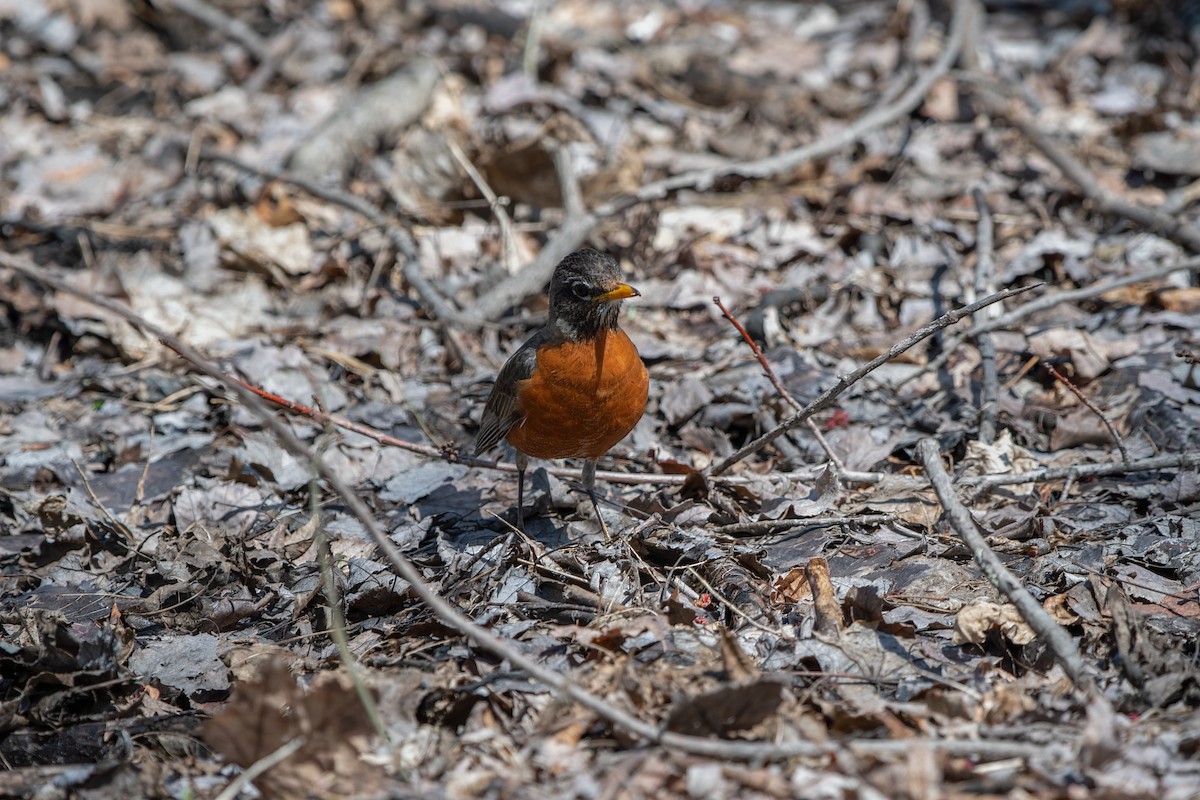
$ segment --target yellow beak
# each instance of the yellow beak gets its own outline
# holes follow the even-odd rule
[[[615,288],[603,294],[596,296],[591,301],[595,303],[606,303],[626,299],[637,296],[641,294],[637,289],[625,283],[621,283]]]

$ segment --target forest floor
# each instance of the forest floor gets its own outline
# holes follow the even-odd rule
[[[413,797],[577,798],[1200,798],[1200,8],[1177,2],[658,2],[298,2],[25,0],[0,7],[0,797],[56,798]],[[524,530],[517,530],[512,449],[465,457],[497,368],[546,317],[545,282],[560,257],[585,245],[614,254],[641,296],[625,303],[621,320],[650,370],[650,397],[643,420],[599,465],[605,537],[571,463],[537,463],[527,482]],[[306,408],[267,407],[230,377]]]

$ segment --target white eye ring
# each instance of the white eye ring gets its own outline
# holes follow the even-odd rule
[[[577,299],[584,300],[591,300],[593,296],[593,293],[591,289],[586,283],[581,282],[572,283],[572,292]]]

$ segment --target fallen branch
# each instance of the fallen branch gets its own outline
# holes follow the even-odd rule
[[[918,453],[951,526],[972,554],[979,568],[992,585],[1014,604],[1023,619],[1045,643],[1077,688],[1090,698],[1100,697],[1094,678],[1086,666],[1069,633],[1052,619],[1042,606],[1004,565],[988,545],[978,525],[967,508],[956,496],[952,481],[942,464],[940,450],[935,440],[926,437],[918,443]]]
[[[949,312],[918,330],[895,345],[887,351],[848,375],[839,378],[837,382],[799,412],[778,425],[770,431],[747,444],[731,455],[704,470],[702,474],[706,477],[719,475],[748,456],[761,449],[814,414],[833,405],[834,401],[849,387],[885,363],[900,355],[937,331],[949,326],[985,307],[1033,289],[1040,283],[1029,286],[1005,290]]]
[[[959,480],[961,484],[985,488],[1043,481],[1068,480],[1075,481],[1081,478],[1091,478],[1174,469],[1187,469],[1200,466],[1200,452],[1153,457],[1134,461],[1085,464],[1063,467],[1046,468],[1019,473],[965,477]]]

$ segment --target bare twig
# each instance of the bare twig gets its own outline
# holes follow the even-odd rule
[[[127,545],[132,544],[135,540],[133,533],[124,523],[116,518],[112,513],[100,500],[95,493],[88,478],[81,465],[73,459],[70,460],[80,477],[87,493],[92,502],[104,515],[121,535]]]
[[[726,307],[719,296],[713,296],[713,302],[719,308],[723,315],[735,328],[750,348],[753,354],[762,367],[766,375],[778,394],[795,409],[799,410],[802,406],[783,385],[770,365],[761,349],[741,323],[731,313]]]
[[[243,172],[269,180],[278,181],[295,187],[316,198],[341,206],[362,216],[375,225],[385,229],[396,223],[395,219],[382,212],[363,198],[300,176],[291,171],[266,167],[244,161],[230,154],[207,147],[200,149],[198,154],[201,159],[223,163]]]
[[[330,540],[321,517],[319,482],[315,461],[309,463],[312,470],[309,482],[309,514],[315,526],[314,534],[323,589],[329,616],[328,630],[339,654],[339,659],[349,675],[362,708],[380,739],[385,742],[391,741],[376,702],[364,683],[358,664],[350,648],[345,617],[342,610]],[[322,458],[323,453],[319,450],[313,453],[316,459]],[[329,438],[324,436],[324,444],[328,444]]]
[[[780,638],[787,638],[784,632],[761,623],[751,617],[725,597],[706,579],[693,567],[688,567],[687,571],[707,590],[710,596],[730,610],[734,615],[739,617],[751,626],[764,632]]]
[[[889,514],[868,514],[866,515],[842,516],[832,515],[803,518],[794,518],[771,520],[763,520],[723,525],[710,529],[711,533],[732,536],[764,536],[798,528],[819,527],[828,527],[853,524],[872,525],[884,524],[896,521],[896,516]]]
[[[995,439],[998,414],[999,385],[996,361],[996,348],[989,334],[984,331],[976,334],[976,343],[981,354],[982,390],[978,439],[985,444],[991,444]],[[976,256],[974,290],[976,296],[985,296],[993,291],[994,253],[994,232],[990,209],[983,191],[977,187],[972,194],[979,216],[976,239]],[[997,316],[992,311],[999,309],[996,305],[988,310],[988,317]]]
[[[502,256],[505,270],[510,273],[516,270],[518,254],[513,224],[505,208],[505,203],[497,196],[484,177],[469,159],[466,154],[454,139],[447,136],[445,142],[449,151],[461,168],[469,177],[486,200],[491,211],[495,217],[501,232]]]
[[[849,387],[883,364],[898,356],[934,333],[989,305],[1030,290],[1036,285],[1002,291],[947,313],[908,336],[887,351],[848,375],[839,378],[837,382],[799,412],[704,471],[705,475],[719,475],[748,456],[761,449],[781,435],[818,412],[833,405],[834,401]]]
[[[918,452],[927,474],[954,530],[972,554],[977,564],[989,582],[1015,605],[1023,619],[1047,645],[1076,687],[1090,698],[1100,696],[1093,677],[1085,664],[1069,633],[1052,619],[1041,605],[1006,567],[988,546],[978,525],[967,508],[956,496],[952,481],[942,464],[940,450],[935,440],[926,437],[918,443]]]
[[[495,320],[514,303],[539,290],[547,283],[554,267],[563,256],[576,249],[591,233],[600,220],[613,216],[639,204],[659,200],[681,189],[707,191],[722,178],[736,176],[751,179],[763,179],[787,173],[809,162],[823,158],[859,141],[868,134],[901,118],[918,107],[934,83],[946,73],[958,58],[972,17],[978,12],[976,0],[956,0],[944,51],[930,67],[918,75],[912,86],[893,103],[879,106],[836,133],[807,145],[766,158],[745,162],[733,162],[665,178],[643,186],[637,192],[612,199],[589,213],[570,218],[549,238],[541,254],[530,265],[496,287],[476,303],[470,315],[482,320]]]
[[[960,485],[985,489],[1008,485],[1049,482],[1062,480],[1074,482],[1082,479],[1125,475],[1134,473],[1192,469],[1200,466],[1200,452],[1186,453],[1152,457],[1128,462],[1111,462],[1084,464],[1061,467],[1045,468],[1023,472],[973,476],[965,476],[958,479]],[[916,488],[927,484],[920,478],[895,475],[886,479],[898,487],[909,486]]]
[[[1096,416],[1101,420],[1121,453],[1122,461],[1128,465],[1130,459],[1122,439],[1108,418],[1067,378],[1058,371],[1049,363],[1043,360],[1042,365],[1051,375],[1075,395],[1078,400],[1082,403]]]
[[[526,29],[525,41],[522,54],[522,67],[524,72],[532,78],[537,79],[541,37],[547,11],[548,0],[535,0]]]
[[[462,319],[460,314],[421,273],[419,258],[404,258],[401,272],[408,285],[412,287],[428,310],[432,310],[439,324],[453,323],[458,324]]]
[[[250,765],[218,794],[215,800],[235,800],[241,793],[243,789],[262,774],[286,760],[304,745],[305,739],[301,736],[290,740],[269,754]]]
[[[735,328],[743,338],[762,367],[766,375],[778,394],[795,410],[800,410],[803,406],[784,386],[770,365],[761,349],[743,325],[729,311],[718,296],[714,296],[713,300],[724,316]],[[845,465],[833,450],[815,422],[810,417],[806,422],[808,427],[839,474],[845,470]]]

